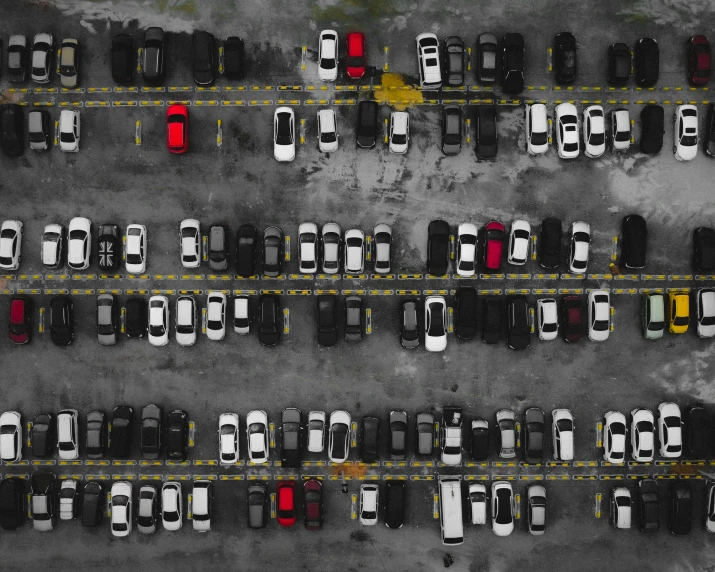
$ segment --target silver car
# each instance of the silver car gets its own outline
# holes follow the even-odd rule
[[[157,491],[152,485],[145,485],[140,488],[137,519],[137,530],[142,533],[147,534],[153,534],[156,530],[156,524],[158,516],[158,508]]]
[[[514,412],[510,410],[504,409],[496,412],[496,421],[499,431],[499,440],[500,442],[499,457],[508,459],[516,457],[516,453],[515,449],[516,445],[515,416]]]
[[[113,295],[109,294],[100,294],[97,299],[97,332],[98,344],[106,346],[115,345],[117,341],[116,320],[116,307]]]
[[[282,266],[282,260],[283,232],[277,227],[272,226],[265,229],[263,243],[263,275],[271,277],[275,277],[281,274]]]
[[[379,274],[387,274],[391,272],[391,254],[392,232],[390,225],[381,222],[374,227],[372,240],[375,272]]]
[[[421,455],[431,455],[433,451],[434,437],[434,415],[430,413],[418,413],[416,417],[417,433],[418,437],[417,442],[417,453]]]
[[[337,223],[327,223],[322,228],[321,235],[323,251],[322,271],[327,274],[335,274],[339,273],[342,241],[342,229]]]

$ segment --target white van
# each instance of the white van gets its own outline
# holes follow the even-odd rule
[[[463,529],[462,508],[461,477],[449,476],[441,476],[439,482],[439,501],[440,523],[442,543],[446,545],[458,545],[463,543],[464,539]]]

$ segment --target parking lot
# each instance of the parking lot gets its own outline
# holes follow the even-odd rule
[[[81,110],[81,148],[78,154],[25,152],[19,160],[0,156],[2,217],[25,223],[21,269],[0,281],[0,289],[32,296],[38,308],[32,344],[19,347],[1,338],[2,411],[17,410],[28,423],[37,412],[79,409],[82,437],[86,412],[128,404],[136,411],[132,462],[118,465],[55,464],[46,468],[65,478],[133,479],[133,484],[181,479],[185,501],[195,476],[216,477],[212,532],[198,535],[186,521],[182,531],[112,538],[107,520],[95,530],[62,521],[52,533],[37,533],[28,520],[20,531],[1,533],[3,569],[95,570],[99,567],[192,570],[233,565],[250,571],[270,568],[435,570],[449,552],[455,570],[564,569],[578,561],[578,569],[702,570],[710,566],[710,535],[704,529],[706,475],[713,457],[699,465],[603,466],[597,428],[607,410],[656,409],[660,401],[713,406],[712,340],[696,338],[692,318],[689,334],[648,341],[641,336],[640,293],[649,290],[713,286],[713,276],[696,277],[691,268],[692,229],[715,224],[711,179],[715,164],[701,152],[688,164],[673,159],[670,117],[677,102],[695,101],[703,120],[711,91],[689,91],[684,69],[686,39],[713,17],[711,6],[689,19],[670,4],[598,2],[543,11],[514,3],[429,3],[418,8],[374,0],[359,8],[346,1],[263,7],[219,2],[80,4],[58,1],[1,6],[0,37],[51,30],[56,39],[76,36],[82,45],[81,92],[62,93],[53,69],[51,92],[21,93],[0,77],[3,101],[46,104],[54,122],[65,107]],[[538,297],[610,288],[614,327],[606,343],[533,340],[525,352],[449,335],[444,353],[403,350],[399,341],[399,301],[440,292],[454,308],[454,290],[468,283],[485,296],[524,292],[533,308]],[[292,471],[278,466],[225,468],[216,466],[218,415],[234,410],[241,418],[241,459],[245,459],[245,413],[262,408],[277,429],[284,407],[327,411],[346,409],[358,424],[364,415],[377,415],[383,423],[380,459],[387,460],[387,416],[393,408],[409,412],[408,457],[404,465],[359,466],[354,450],[346,467],[329,466],[325,455],[304,458],[324,463]],[[447,405],[460,405],[468,421],[479,416],[493,424],[497,409],[569,408],[575,416],[575,465],[532,467],[499,463],[494,443],[486,466],[439,467],[437,449],[431,465],[415,465],[414,417],[423,410],[439,415]],[[592,240],[588,274],[575,279],[566,274],[565,252],[557,276],[546,275],[535,259],[518,269],[503,264],[504,275],[457,280],[453,262],[447,278],[427,278],[427,224],[443,218],[455,232],[459,223],[528,220],[534,230],[548,216],[591,224]],[[660,155],[644,156],[634,144],[627,154],[563,162],[552,145],[545,157],[525,153],[523,100],[546,100],[551,117],[555,102],[573,100],[580,112],[590,103],[629,108],[639,142],[639,111],[651,99],[665,107],[666,135]],[[520,31],[526,39],[526,85],[518,104],[499,93],[474,89],[428,96],[411,87],[417,82],[414,36],[429,29],[442,38],[456,33],[470,46],[481,31]],[[147,225],[148,247],[146,276],[102,277],[95,264],[76,276],[66,268],[49,275],[39,258],[43,226],[78,216],[102,223]],[[229,225],[232,250],[239,225],[278,226],[292,239],[281,280],[239,280],[233,271],[215,276],[205,263],[189,275],[179,259],[179,222],[196,217],[204,230],[217,221]],[[277,348],[262,347],[255,333],[240,337],[230,329],[222,343],[201,336],[194,347],[180,347],[173,338],[174,303],[181,290],[194,291],[203,309],[208,290],[250,293],[254,304],[262,290],[280,290],[287,327]],[[301,278],[298,274],[297,226],[306,221],[371,231],[379,221],[393,225],[393,278],[373,278],[370,260],[363,278]],[[511,480],[520,501],[516,531],[504,539],[465,518],[465,543],[457,547],[443,547],[435,511],[438,475],[455,473],[477,481]],[[301,523],[284,530],[272,518],[262,531],[246,527],[246,488],[252,479],[264,481],[272,494],[279,480],[311,475],[323,477],[325,521],[322,532],[306,532]],[[100,347],[96,340],[96,294],[115,291],[123,307],[130,295],[168,294],[172,310],[170,343],[161,348],[123,337],[115,347]],[[145,28],[156,24],[168,31],[166,91],[120,91],[113,91],[108,52],[110,36],[124,30],[139,44]],[[138,415],[149,402],[186,410],[194,425],[188,465],[140,464]],[[217,91],[195,91],[190,73],[191,33],[195,29],[207,29],[219,40],[236,33],[247,41],[247,69],[244,81],[231,83],[218,75]],[[351,90],[322,89],[316,68],[318,32],[364,30],[368,43],[368,75]],[[647,35],[659,39],[661,78],[655,91],[606,92],[606,47],[616,40],[630,44]],[[636,490],[634,477],[653,474],[660,482],[661,530],[655,536],[609,527],[608,494],[614,483]],[[370,312],[370,329],[360,344],[318,345],[316,293],[360,294]],[[407,480],[406,526],[399,530],[359,525],[352,505],[362,483],[376,478],[384,491],[387,478]],[[392,156],[380,137],[375,150],[355,149],[356,101],[374,98],[381,102],[379,118],[386,121],[392,108],[410,112],[409,152]],[[623,215],[640,213],[649,223],[647,267],[633,275],[618,275],[618,236]],[[554,34],[567,29],[578,38],[579,79],[573,91],[555,90],[547,52]],[[675,476],[686,476],[693,489],[693,531],[678,538],[667,533],[667,485]],[[292,163],[277,163],[272,152],[273,112],[281,100],[294,109],[302,140]],[[76,335],[68,349],[52,345],[47,331],[50,298],[63,289],[74,299]],[[460,155],[446,158],[440,150],[440,111],[445,100],[457,100],[470,122]],[[499,149],[496,161],[479,161],[474,152],[474,113],[486,101],[497,104]],[[166,106],[172,101],[190,101],[190,152],[177,157],[166,151]],[[546,536],[530,536],[526,524],[526,487],[538,478],[547,488]],[[317,151],[316,112],[327,105],[336,110],[340,148],[328,156]],[[36,466],[0,466],[1,475],[31,475]],[[0,295],[0,322],[8,320],[9,295]],[[270,461],[279,460],[278,430]],[[335,85],[351,85],[342,74]]]

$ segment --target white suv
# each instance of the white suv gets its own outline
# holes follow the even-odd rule
[[[361,524],[366,525],[373,525],[377,524],[378,518],[379,494],[379,489],[377,484],[362,484],[360,488],[360,495],[359,518]]]
[[[424,33],[416,36],[416,41],[420,82],[420,87],[424,90],[437,90],[441,88],[442,80],[439,52],[439,42],[436,35],[432,33]]]

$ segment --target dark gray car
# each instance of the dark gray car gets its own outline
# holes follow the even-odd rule
[[[416,417],[417,437],[417,453],[421,455],[431,455],[433,451],[434,437],[434,415],[430,413],[418,413]]]
[[[227,238],[228,235],[226,226],[218,224],[210,227],[208,246],[209,269],[219,271],[226,270],[228,266],[228,259],[227,255],[228,251]]]
[[[400,314],[401,322],[401,330],[400,341],[403,348],[408,349],[413,349],[419,346],[418,310],[418,304],[417,300],[410,299],[402,302]]]
[[[248,486],[248,524],[250,528],[261,528],[265,526],[265,512],[266,490],[265,484],[255,483]]]
[[[390,424],[390,458],[394,461],[404,461],[406,457],[407,433],[407,427],[408,417],[405,411],[393,410],[390,414],[389,420]]]
[[[545,413],[539,408],[533,407],[526,410],[524,414],[524,453],[526,462],[533,463],[540,463],[543,461],[545,430]]]
[[[462,135],[462,113],[460,107],[456,105],[444,106],[442,117],[442,150],[444,154],[450,156],[456,155],[461,151]]]
[[[86,454],[89,459],[97,459],[102,458],[106,441],[106,435],[105,414],[100,411],[93,411],[87,414],[86,421]]]
[[[160,407],[155,404],[149,404],[142,409],[141,430],[141,449],[143,458],[153,460],[159,457],[161,446],[161,427],[162,411]]]
[[[281,466],[288,468],[299,468],[301,464],[301,411],[296,408],[285,408],[282,413],[282,424],[281,428],[282,438],[282,451]]]
[[[117,340],[116,316],[117,312],[117,307],[115,303],[114,296],[110,294],[100,294],[97,299],[97,336],[99,345],[110,346],[116,344]]]
[[[164,32],[162,28],[156,27],[151,27],[146,30],[144,40],[144,47],[142,57],[142,70],[143,76],[146,81],[160,83],[164,78],[165,73],[164,64]]]
[[[264,233],[263,248],[263,275],[273,277],[280,275],[282,267],[283,243],[283,235],[281,230],[277,227],[272,226],[265,229]]]
[[[358,342],[362,340],[363,336],[363,306],[362,299],[357,296],[349,296],[345,298],[345,342]]]

